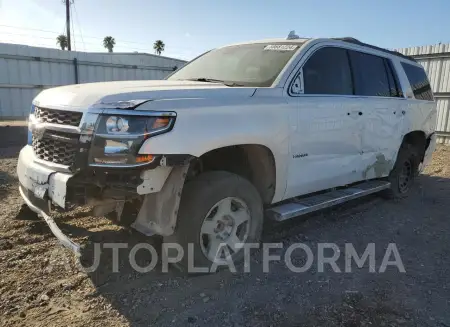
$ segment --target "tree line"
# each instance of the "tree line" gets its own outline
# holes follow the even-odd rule
[[[108,51],[108,52],[112,53],[115,45],[116,45],[116,43],[115,39],[111,36],[106,36],[103,40],[103,45]],[[57,45],[62,49],[60,50],[65,50],[68,46],[68,41],[66,35],[61,34],[56,39],[56,41]],[[155,54],[160,55],[165,49],[165,45],[163,41],[161,40],[156,40],[153,45],[153,48],[155,52]]]

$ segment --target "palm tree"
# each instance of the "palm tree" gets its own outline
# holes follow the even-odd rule
[[[113,52],[113,49],[116,43],[114,38],[110,36],[106,36],[103,40],[103,46],[108,49],[108,52]]]
[[[162,40],[156,40],[153,46],[154,51],[155,49],[155,54],[161,55],[161,54],[165,49],[165,45],[163,41]]]
[[[66,50],[64,49],[68,47],[68,43],[67,38],[65,35],[61,34],[56,39],[57,42],[56,42],[61,48],[61,50]]]

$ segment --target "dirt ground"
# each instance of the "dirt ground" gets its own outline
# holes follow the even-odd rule
[[[450,326],[450,147],[440,146],[434,154],[432,163],[420,177],[409,197],[400,201],[385,200],[376,195],[297,220],[277,224],[266,223],[262,242],[283,242],[284,246],[300,242],[307,244],[315,251],[319,242],[336,243],[341,249],[351,241],[360,254],[371,241],[376,244],[376,273],[370,273],[368,263],[358,270],[355,266],[351,273],[334,273],[329,266],[321,273],[317,271],[317,263],[305,273],[292,273],[283,262],[271,263],[269,273],[262,273],[261,250],[252,255],[252,273],[233,273],[224,271],[211,275],[185,277],[174,269],[164,274],[157,266],[154,271],[142,274],[134,271],[128,263],[126,249],[120,251],[119,272],[112,272],[111,250],[102,252],[100,268],[91,273],[84,273],[75,267],[73,256],[59,245],[47,226],[22,206],[15,169],[18,148],[2,148],[0,154],[0,326],[264,326]],[[58,222],[63,231],[79,242],[123,242],[132,245],[147,239],[138,233],[113,225],[109,220],[90,217],[88,211],[81,211],[59,217]],[[378,273],[388,243],[396,244],[407,272],[401,274],[396,267],[388,267],[385,273]],[[303,252],[295,251],[292,255],[294,264],[301,265],[305,258]],[[140,251],[137,259],[143,265],[150,260],[147,251]],[[151,243],[160,248],[161,239],[153,238]],[[338,264],[342,271],[344,266],[340,257]]]

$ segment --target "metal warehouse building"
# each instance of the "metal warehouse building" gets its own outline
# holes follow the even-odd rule
[[[151,54],[131,53],[92,53],[61,50],[20,45],[0,43],[0,119],[20,119],[28,116],[32,99],[43,89],[64,85],[80,83],[122,80],[131,80],[162,79],[173,71],[186,63],[185,61]]]

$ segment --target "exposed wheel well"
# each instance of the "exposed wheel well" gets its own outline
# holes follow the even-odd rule
[[[406,143],[411,145],[415,147],[417,150],[420,156],[420,160],[422,161],[425,153],[425,151],[428,145],[429,141],[427,141],[425,133],[422,131],[413,131],[406,134],[403,139],[403,143]]]
[[[276,179],[275,162],[274,157],[270,149],[261,145],[248,144],[240,145],[230,146],[212,150],[204,154],[196,160],[191,163],[191,167],[188,175],[188,179],[202,172],[222,170],[237,174],[251,182],[256,188],[265,204],[271,204],[275,191]]]

